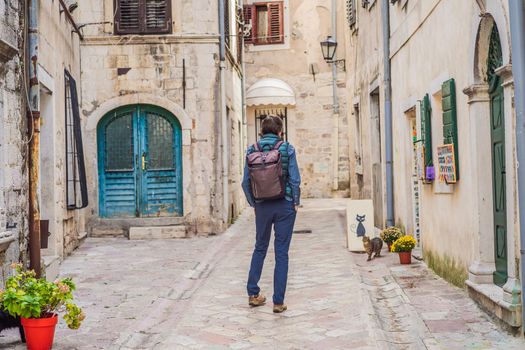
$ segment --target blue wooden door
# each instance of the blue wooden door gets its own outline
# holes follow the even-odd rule
[[[150,217],[182,215],[182,197],[181,128],[177,120],[169,113],[161,108],[145,105],[137,105],[120,108],[106,116],[98,126],[99,192],[99,207],[101,217]]]

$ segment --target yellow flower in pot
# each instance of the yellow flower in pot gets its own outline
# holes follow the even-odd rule
[[[391,249],[391,245],[398,239],[403,236],[403,233],[400,228],[393,226],[389,227],[388,227],[381,231],[380,236],[383,241],[388,245],[389,249],[390,252]]]
[[[398,239],[392,244],[391,251],[399,253],[400,263],[403,264],[411,264],[411,253],[412,249],[416,246],[417,242],[412,236],[408,235],[404,235]]]

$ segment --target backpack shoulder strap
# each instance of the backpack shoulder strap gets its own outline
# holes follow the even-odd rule
[[[273,146],[273,150],[279,150],[279,149],[284,142],[283,141],[279,141]]]

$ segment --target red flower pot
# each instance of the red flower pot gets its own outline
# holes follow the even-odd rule
[[[24,329],[28,350],[48,350],[52,348],[53,340],[54,340],[55,328],[58,321],[57,315],[45,318],[21,318],[21,323]]]
[[[389,252],[391,252],[391,246],[392,244],[391,243],[387,243],[388,251]]]
[[[407,252],[398,252],[400,261],[400,264],[411,264],[411,251]]]

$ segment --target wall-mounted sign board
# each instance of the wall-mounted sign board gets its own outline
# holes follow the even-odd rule
[[[438,161],[439,178],[440,182],[444,182],[448,184],[457,182],[456,169],[455,155],[454,150],[454,144],[446,144],[437,147]]]

